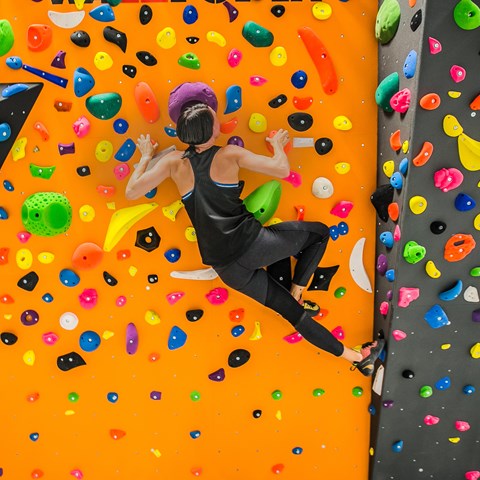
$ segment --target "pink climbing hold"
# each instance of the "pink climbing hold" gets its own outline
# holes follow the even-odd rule
[[[255,75],[256,76],[251,76],[249,80],[251,85],[254,86],[261,86],[265,84],[268,80],[264,77],[263,76]]]
[[[408,109],[410,105],[411,97],[411,92],[408,88],[404,88],[406,89],[401,90],[392,96],[390,100],[390,105],[392,109],[400,113],[405,113]]]
[[[82,293],[78,296],[80,304],[83,308],[87,309],[91,309],[95,307],[97,303],[98,299],[98,295],[96,289],[84,289]]]
[[[411,287],[402,287],[399,289],[399,293],[398,306],[404,308],[408,307],[411,302],[419,298],[419,288]]]
[[[174,305],[177,302],[185,295],[184,292],[177,291],[179,292],[174,292],[170,293],[166,296],[167,300],[170,305]]]
[[[395,227],[393,235],[393,238],[395,242],[399,242],[401,238],[401,230],[398,224]]]
[[[392,333],[393,338],[397,341],[399,341],[404,340],[407,336],[407,335],[404,331],[400,330],[394,330]]]
[[[462,173],[458,169],[454,168],[442,168],[434,173],[434,183],[435,187],[440,188],[443,192],[447,192],[456,188],[462,184],[464,177]]]
[[[71,471],[70,474],[78,480],[82,480],[83,478],[83,473],[82,471],[78,469],[75,469]]]
[[[470,425],[468,422],[464,421],[456,421],[455,424],[455,428],[459,431],[464,432],[469,430],[470,429]]]
[[[440,53],[442,50],[442,46],[440,42],[436,39],[432,37],[429,37],[429,41],[430,53],[433,55]]]
[[[424,418],[424,423],[429,426],[435,425],[439,423],[440,420],[439,417],[438,417],[431,415],[426,415]]]
[[[382,302],[379,308],[380,313],[385,316],[388,314],[389,310],[389,303],[385,301],[383,302]]]
[[[302,183],[302,178],[300,174],[296,172],[290,170],[290,174],[282,179],[283,180],[291,184],[292,184],[292,186],[296,188],[300,186]]]
[[[458,83],[464,80],[466,76],[466,70],[462,67],[457,65],[453,65],[450,70],[450,74],[453,80],[457,83]]]
[[[47,345],[52,346],[57,342],[59,338],[58,335],[52,332],[47,332],[42,335],[42,341]]]
[[[465,473],[465,479],[468,480],[479,480],[480,478],[480,471],[470,471]]]
[[[233,68],[238,66],[243,56],[242,52],[237,49],[233,48],[229,53],[227,59],[229,66]]]
[[[115,301],[117,307],[122,307],[126,304],[127,300],[128,299],[124,296],[122,295],[118,297],[117,296],[116,303]]]
[[[343,200],[339,202],[331,209],[330,214],[337,216],[341,218],[347,218],[354,205],[353,204],[352,202],[348,201],[343,201]]]
[[[89,133],[91,126],[90,121],[84,116],[80,116],[73,124],[73,129],[78,138],[82,138],[84,137]]]
[[[116,165],[114,169],[114,174],[116,178],[116,179],[120,181],[124,179],[128,176],[130,172],[130,168],[128,164],[126,163],[122,163],[117,165]]]
[[[345,334],[343,328],[340,326],[336,326],[331,332],[334,337],[338,340],[342,340],[345,338]]]
[[[22,243],[26,243],[31,238],[31,234],[29,232],[23,231],[18,233],[17,232],[17,237],[20,242]]]
[[[303,337],[300,333],[296,332],[294,334],[288,335],[283,338],[287,343],[291,344],[295,344],[299,342],[303,339]]]
[[[228,298],[228,291],[224,288],[218,287],[220,288],[215,288],[210,291],[206,295],[207,300],[213,305],[220,305],[226,302]]]

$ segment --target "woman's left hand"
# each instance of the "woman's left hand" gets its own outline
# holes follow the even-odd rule
[[[145,135],[141,134],[137,141],[137,146],[142,155],[142,157],[149,157],[151,158],[155,152],[156,148],[158,147],[158,143],[151,140],[151,139],[149,134]]]

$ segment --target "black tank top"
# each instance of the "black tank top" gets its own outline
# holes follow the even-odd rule
[[[226,265],[242,255],[254,241],[263,227],[247,209],[240,198],[244,185],[243,181],[233,185],[215,183],[210,176],[210,168],[214,157],[220,147],[214,146],[203,152],[194,154],[190,161],[193,170],[195,181],[193,190],[182,197],[183,203],[195,230],[199,248],[203,263],[207,265],[218,266]]]

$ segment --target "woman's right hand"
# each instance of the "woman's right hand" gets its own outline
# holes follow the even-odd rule
[[[287,130],[283,129],[279,129],[272,137],[267,137],[266,140],[268,142],[274,147],[284,148],[290,140],[289,134]]]
[[[155,152],[156,148],[158,147],[158,143],[152,141],[149,134],[145,135],[141,134],[137,141],[137,147],[141,153],[142,157],[147,157],[151,158]]]

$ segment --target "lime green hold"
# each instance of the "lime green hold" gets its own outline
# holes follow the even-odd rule
[[[334,295],[337,298],[341,298],[345,295],[346,291],[346,288],[344,287],[340,287],[335,290]]]
[[[433,395],[433,391],[432,387],[427,385],[420,388],[420,396],[423,398],[427,398]]]
[[[9,21],[5,19],[0,19],[0,56],[4,55],[10,51],[14,43],[14,35],[13,30]]]
[[[382,45],[389,43],[394,37],[398,29],[401,13],[400,6],[397,0],[384,0],[377,13],[375,28],[375,36],[377,40],[379,40]]]
[[[324,395],[325,393],[325,391],[321,388],[317,388],[313,390],[313,396],[315,397],[319,397]]]
[[[26,230],[32,234],[49,237],[64,233],[69,229],[72,219],[72,208],[68,199],[64,196],[55,192],[39,192],[29,196],[22,205],[21,215],[23,224]]]
[[[247,210],[252,213],[259,222],[263,224],[269,220],[274,214],[279,204],[281,193],[281,183],[275,180],[271,180],[257,188],[246,197],[243,202]]]
[[[43,167],[32,164],[30,164],[30,172],[33,177],[45,179],[50,179],[54,172],[56,168],[55,166],[49,167]]]
[[[184,67],[196,70],[200,69],[200,63],[199,59],[197,55],[191,52],[188,52],[180,57],[178,60],[179,65],[183,66]]]
[[[279,390],[275,390],[271,395],[274,400],[279,400],[281,399],[283,395],[281,391]]]
[[[109,93],[99,94],[91,96],[86,99],[86,107],[89,112],[94,116],[99,119],[103,120],[107,120],[113,118],[119,112],[122,105],[122,100],[121,96],[117,93]]]
[[[361,397],[363,394],[363,388],[358,386],[357,386],[352,389],[352,394],[356,397]]]
[[[200,392],[196,391],[193,391],[190,395],[191,400],[195,402],[199,401],[201,399],[201,395]]]
[[[456,23],[461,29],[466,30],[472,30],[478,28],[480,25],[480,7],[471,0],[460,0],[458,4],[454,7],[454,19]]]
[[[415,264],[424,258],[426,254],[426,248],[413,241],[408,241],[404,247],[403,256],[406,261],[411,264]]]
[[[68,400],[73,403],[76,403],[79,399],[79,394],[75,392],[70,392],[68,395]]]
[[[267,29],[252,21],[247,21],[243,27],[242,32],[243,37],[252,45],[255,47],[267,47],[272,45],[274,38],[273,34]]]
[[[470,270],[470,275],[473,277],[479,277],[480,275],[480,265],[479,267],[475,267]]]
[[[375,95],[375,99],[378,106],[382,108],[386,112],[393,112],[393,109],[390,104],[390,101],[394,94],[396,94],[399,90],[399,76],[398,72],[393,72],[381,81],[376,90]]]

